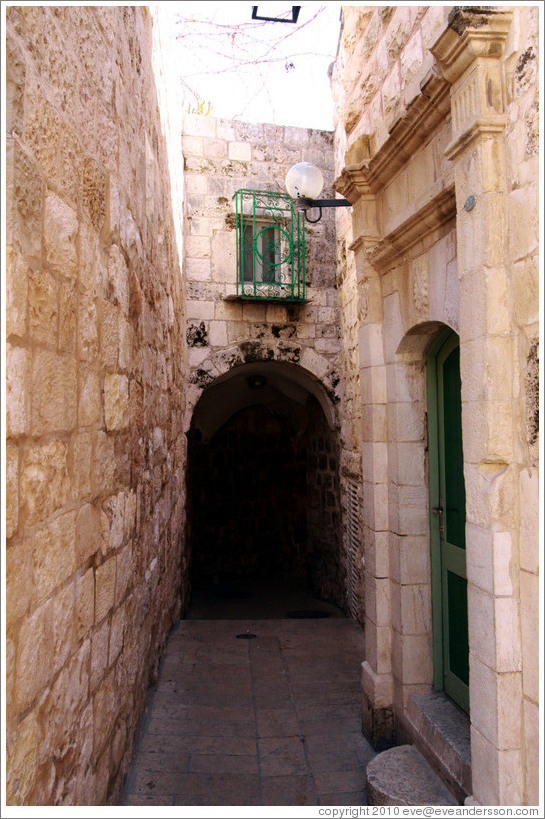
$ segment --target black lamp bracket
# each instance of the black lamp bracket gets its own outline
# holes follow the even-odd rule
[[[352,204],[346,199],[337,198],[316,200],[305,197],[299,197],[296,201],[296,206],[298,210],[303,210],[305,213],[305,219],[310,223],[315,223],[321,220],[322,214],[322,208],[337,207],[348,207]],[[317,219],[310,219],[307,211],[314,208],[319,208],[319,215]]]

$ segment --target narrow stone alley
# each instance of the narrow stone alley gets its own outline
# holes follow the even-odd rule
[[[365,768],[374,753],[361,731],[360,673],[364,647],[361,628],[331,604],[290,593],[275,599],[259,593],[246,598],[241,592],[239,599],[196,600],[187,615],[172,631],[161,664],[157,685],[150,691],[123,799],[123,805],[365,805]]]

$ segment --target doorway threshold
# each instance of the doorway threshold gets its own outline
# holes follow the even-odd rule
[[[470,729],[470,721],[468,715],[460,709],[443,691],[413,695],[410,699],[407,710],[407,719],[413,731],[413,741],[415,746],[462,805],[465,798],[472,793]]]

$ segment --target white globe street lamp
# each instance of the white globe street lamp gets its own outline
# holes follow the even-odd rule
[[[322,207],[346,207],[352,205],[347,199],[332,199],[322,200],[318,199],[323,187],[323,177],[319,168],[307,162],[300,162],[290,168],[285,179],[286,190],[295,202],[297,209],[304,211],[306,220],[312,223],[318,222],[322,214]],[[307,211],[315,207],[319,209],[319,215],[317,219],[310,219]]]
[[[321,171],[313,165],[307,162],[300,162],[290,168],[285,179],[286,190],[293,199],[308,199],[312,200],[317,199],[323,188],[323,177]]]

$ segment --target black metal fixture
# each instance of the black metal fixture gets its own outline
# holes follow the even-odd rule
[[[266,377],[260,374],[255,374],[248,376],[247,381],[250,388],[255,389],[260,389],[264,388],[267,382]]]
[[[346,199],[337,198],[333,199],[318,199],[323,187],[323,178],[320,169],[307,162],[301,162],[291,167],[286,176],[285,183],[288,194],[294,199],[296,208],[305,212],[305,219],[312,224],[320,221],[323,207],[348,207],[352,204]],[[314,219],[309,218],[308,211],[313,208],[319,208],[318,218]]]
[[[252,19],[272,22],[289,23],[296,23],[300,12],[301,6],[291,6],[291,18],[286,18],[263,16],[258,16],[258,6],[252,6]]]

